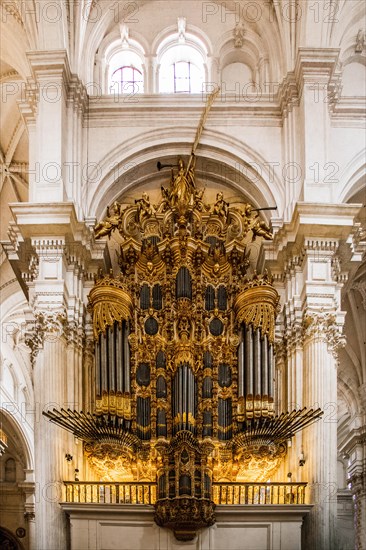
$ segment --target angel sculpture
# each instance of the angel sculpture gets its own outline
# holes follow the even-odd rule
[[[193,176],[194,168],[194,163],[192,162],[188,171],[185,170],[183,161],[180,157],[178,163],[179,169],[177,174],[175,177],[172,173],[171,189],[170,198],[171,206],[176,206],[178,209],[186,207],[191,203],[191,199],[194,194],[195,190],[194,175]]]
[[[136,198],[135,203],[137,206],[137,217],[140,224],[147,218],[151,217],[153,215],[154,211],[153,207],[150,203],[149,197],[147,193],[143,191],[141,199],[137,199]]]
[[[272,240],[273,238],[273,234],[270,229],[268,225],[265,222],[255,218],[254,223],[251,228],[253,234],[252,241],[254,241],[257,236],[262,237],[266,240]]]
[[[98,223],[94,229],[95,234],[95,238],[98,239],[104,236],[110,236],[113,230],[117,229],[121,221],[121,204],[115,201],[111,208],[107,207],[107,217],[103,220]]]
[[[217,216],[222,218],[226,221],[228,213],[228,208],[229,204],[223,199],[223,194],[224,193],[221,192],[217,193],[216,200],[215,204],[213,208],[213,214],[217,215]]]

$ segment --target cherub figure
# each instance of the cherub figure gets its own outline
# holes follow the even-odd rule
[[[161,187],[161,192],[162,198],[159,203],[155,206],[155,209],[157,213],[165,212],[167,209],[169,205],[169,201],[170,193],[168,189],[162,186]]]
[[[141,199],[137,199],[136,198],[135,203],[137,206],[137,217],[140,224],[147,218],[151,217],[153,214],[153,208],[150,202],[148,194],[145,192],[142,193],[142,197]]]
[[[110,236],[110,235],[114,229],[118,228],[121,221],[121,217],[122,213],[121,208],[121,204],[115,201],[111,208],[107,207],[107,217],[103,220],[98,223],[94,229],[95,237],[97,239],[107,235]]]
[[[263,221],[256,219],[255,223],[254,224],[251,228],[252,232],[253,232],[253,236],[252,240],[254,241],[257,236],[262,237],[266,240],[272,240],[273,238],[273,234],[270,230],[269,226]]]
[[[225,220],[227,219],[228,211],[229,204],[223,199],[223,192],[218,192],[216,198],[216,202],[213,208],[213,214],[217,215]]]
[[[203,212],[209,210],[209,205],[204,204],[203,199],[205,188],[201,188],[203,189],[195,190],[194,199],[195,207],[198,211]]]
[[[243,230],[244,234],[246,234],[249,228],[251,220],[252,209],[251,205],[246,203],[241,211],[241,213],[243,220]]]

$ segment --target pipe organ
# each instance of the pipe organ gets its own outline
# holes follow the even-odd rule
[[[274,327],[279,298],[268,274],[248,276],[249,260],[246,243],[252,238],[273,238],[269,229],[249,204],[231,207],[218,192],[215,204],[206,204],[202,190],[196,188],[192,170],[185,171],[181,160],[178,174],[171,179],[170,189],[162,189],[161,200],[154,206],[146,193],[130,207],[115,203],[95,229],[97,239],[117,231],[120,235],[119,272],[99,277],[89,295],[89,306],[93,320],[95,347],[95,410],[91,413],[61,410],[45,413],[49,418],[85,441],[86,455],[97,468],[100,479],[157,481],[156,523],[173,528],[178,538],[189,540],[198,528],[214,523],[214,505],[211,499],[213,481],[266,481],[275,470],[286,453],[286,443],[294,433],[319,417],[322,411],[290,411],[276,416],[274,397],[275,364],[274,359]],[[119,464],[110,475],[110,463]]]

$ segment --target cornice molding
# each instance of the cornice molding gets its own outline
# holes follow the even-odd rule
[[[49,80],[50,77],[62,77],[65,82],[69,83],[71,79],[71,71],[66,50],[48,50],[42,51],[27,51],[27,57],[31,67],[35,80],[44,79]]]
[[[71,72],[68,56],[66,50],[48,50],[46,51],[31,51],[27,52],[27,57],[32,70],[33,78],[28,80],[26,87],[26,100],[19,103],[20,104],[23,115],[27,115],[27,109],[31,108],[35,112],[34,104],[39,102],[39,88],[55,85],[61,85],[63,92],[63,96],[68,104],[73,104],[75,109],[85,112],[88,105],[88,97],[86,88],[79,77]]]
[[[331,78],[332,78],[336,70],[340,52],[340,48],[300,48],[299,47],[295,64],[294,74],[299,87],[300,97],[302,94],[303,86],[305,82],[314,82],[318,83],[323,79],[325,83]]]
[[[347,239],[352,232],[357,217],[362,207],[362,204],[330,204],[298,202],[295,207],[292,218],[289,222],[285,222],[275,235],[273,242],[266,242],[262,244],[264,249],[267,261],[277,257],[285,248],[296,243],[300,251],[305,239],[308,248],[316,246],[317,249],[325,250],[336,245],[330,243],[335,243],[342,239]]]

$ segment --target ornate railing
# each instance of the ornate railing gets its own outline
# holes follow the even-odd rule
[[[229,505],[304,504],[306,483],[226,483],[213,483],[212,500],[218,505]],[[129,482],[114,483],[110,482],[71,482],[65,482],[66,494],[65,501],[71,503],[126,504],[140,504],[151,505],[155,504],[157,497],[157,491],[156,484],[152,482],[143,482],[139,483]]]
[[[92,503],[111,504],[154,504],[156,500],[156,483],[142,482],[138,483],[130,482],[64,482],[66,489],[66,502]]]
[[[268,504],[305,504],[305,490],[307,483],[280,483],[276,482],[266,483],[239,483],[221,482],[213,484],[213,501],[219,505],[250,505],[257,504],[261,505]]]

